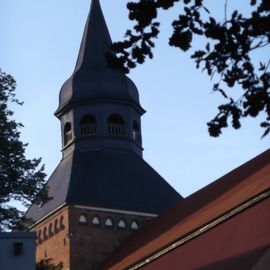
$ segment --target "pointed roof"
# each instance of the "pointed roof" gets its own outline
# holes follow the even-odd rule
[[[49,197],[53,198],[41,207],[35,204],[30,207],[26,215],[30,219],[37,221],[51,213],[56,209],[65,204],[123,210],[153,214],[158,214],[166,210],[177,202],[182,198],[161,176],[139,156],[131,151],[103,150],[95,151],[75,151],[62,160],[48,181],[47,186],[49,190]]]
[[[87,20],[85,27],[80,49],[75,69],[75,72],[79,70],[88,70],[100,68],[107,68],[107,63],[104,54],[109,51],[112,43],[111,39],[100,5],[99,0],[92,0],[90,11]]]
[[[135,85],[125,74],[118,70],[113,70],[108,67],[105,54],[110,51],[111,44],[112,44],[110,36],[100,5],[99,0],[92,0],[89,15],[86,23],[76,64],[74,71],[70,78],[65,82],[60,91],[59,104],[56,114],[58,116],[65,107],[83,102],[94,102],[101,99],[107,101],[129,103],[142,113],[144,113],[144,111],[140,105],[138,91]]]

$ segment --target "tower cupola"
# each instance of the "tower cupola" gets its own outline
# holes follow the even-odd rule
[[[55,262],[63,262],[64,268],[72,270],[83,269],[101,269],[102,265],[113,252],[136,230],[146,222],[170,207],[183,198],[142,158],[141,117],[145,111],[140,105],[138,91],[133,82],[123,73],[108,68],[104,54],[110,50],[111,40],[98,0],[92,0],[90,11],[85,28],[77,61],[73,74],[63,85],[60,92],[59,106],[55,114],[61,122],[62,146],[62,159],[46,183],[49,199],[45,204],[33,203],[26,213],[26,218],[31,220],[31,229],[38,233],[37,257],[38,261],[50,258]]]
[[[122,72],[118,70],[114,70],[108,67],[105,55],[110,49],[112,43],[110,36],[100,5],[99,0],[92,0],[91,7],[84,31],[76,65],[73,73],[69,79],[64,83],[60,91],[59,100],[59,106],[55,114],[61,120],[62,128],[62,139],[63,149],[69,149],[68,152],[75,147],[91,149],[104,148],[113,148],[131,150],[140,155],[142,154],[142,146],[140,117],[145,112],[140,104],[138,91],[134,83]],[[73,144],[73,148],[68,147]]]

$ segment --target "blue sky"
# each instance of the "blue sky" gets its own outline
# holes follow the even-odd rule
[[[196,69],[194,63],[187,54],[182,53],[178,50],[167,45],[168,39],[171,32],[170,21],[177,16],[178,8],[171,11],[161,13],[162,33],[157,42],[154,52],[155,58],[131,72],[130,77],[139,88],[141,104],[147,111],[142,120],[144,155],[145,160],[152,166],[175,188],[184,196],[189,195],[269,148],[269,137],[261,140],[262,131],[259,127],[259,118],[243,121],[243,127],[238,131],[231,129],[225,130],[220,138],[212,138],[208,136],[206,122],[212,119],[216,112],[216,106],[224,101],[219,95],[211,93],[212,83],[207,75]],[[16,120],[21,121],[25,126],[22,130],[22,140],[29,143],[27,151],[28,157],[37,157],[41,156],[46,166],[46,172],[50,175],[61,158],[60,123],[53,114],[57,107],[59,90],[64,82],[71,74],[74,68],[80,43],[90,4],[90,0],[82,0],[78,1],[70,0],[5,0],[0,2],[0,28],[1,44],[0,50],[1,68],[16,78],[18,84],[17,91],[17,97],[25,102],[24,106],[20,107],[11,106],[15,113]],[[120,40],[128,27],[132,25],[127,16],[126,0],[100,0],[103,10],[113,41]],[[217,1],[208,1],[216,15],[223,16],[223,5],[218,6]],[[255,61],[269,57],[269,47],[254,56]],[[246,8],[238,1],[238,8]],[[200,41],[196,41],[195,46],[201,46]],[[235,89],[236,93],[240,93],[239,89]]]

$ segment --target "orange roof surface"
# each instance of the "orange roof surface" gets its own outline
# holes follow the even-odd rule
[[[120,247],[106,264],[103,269],[118,270],[126,269],[135,264],[136,264],[170,245],[176,241],[186,236],[208,224],[216,219],[260,194],[270,189],[270,149],[202,189],[186,198],[168,211],[151,221],[135,234],[124,244]],[[269,211],[269,201],[267,198],[268,204],[268,213]],[[154,270],[159,268],[150,268]]]
[[[264,262],[263,258],[270,250],[270,216],[269,212],[270,206],[270,197],[257,203],[231,218],[230,218],[204,233],[168,252],[140,268],[144,270],[177,270],[181,269],[186,270],[200,269],[209,270],[230,270],[238,269],[242,270],[251,269],[257,264],[263,264],[260,269],[269,269],[270,265],[270,261]]]

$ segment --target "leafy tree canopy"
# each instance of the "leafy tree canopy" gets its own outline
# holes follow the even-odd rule
[[[251,54],[255,51],[269,45],[270,41],[270,0],[250,0],[246,3],[254,10],[246,17],[236,10],[229,15],[227,9],[228,0],[224,1],[224,19],[220,21],[212,15],[206,5],[204,0],[140,0],[126,4],[129,11],[129,18],[135,22],[133,29],[126,32],[124,41],[114,43],[112,47],[113,53],[107,54],[109,65],[114,68],[119,68],[127,73],[138,64],[143,64],[146,58],[153,58],[153,49],[155,45],[155,40],[159,34],[158,11],[162,9],[167,10],[174,7],[178,4],[182,4],[183,12],[172,23],[172,34],[169,40],[169,45],[178,48],[184,52],[189,51],[192,47],[192,42],[196,36],[204,38],[205,42],[202,48],[191,53],[191,57],[195,62],[197,67],[205,71],[214,80],[213,91],[220,93],[225,99],[224,104],[218,106],[218,113],[208,124],[210,135],[216,137],[220,135],[223,128],[227,128],[229,119],[233,128],[237,129],[241,127],[241,119],[248,117],[256,117],[260,112],[265,112],[265,120],[260,124],[264,131],[262,138],[270,132],[270,100],[269,91],[270,75],[269,70],[270,60],[265,57],[257,65],[252,59]],[[235,98],[228,94],[228,89],[236,85],[241,86],[242,92]]]
[[[42,260],[36,264],[36,270],[62,270],[63,268],[63,263],[61,262],[57,264],[52,263],[52,259],[50,258],[48,259]]]
[[[20,229],[22,225],[21,220],[23,212],[10,204],[13,200],[18,201],[24,206],[28,206],[36,199],[37,202],[47,201],[47,190],[43,189],[45,182],[44,166],[40,166],[41,159],[27,159],[25,155],[25,150],[28,144],[24,144],[20,139],[20,134],[19,130],[23,124],[15,122],[12,118],[13,112],[7,108],[10,103],[21,104],[15,97],[16,82],[12,76],[5,74],[0,68],[0,230]]]

